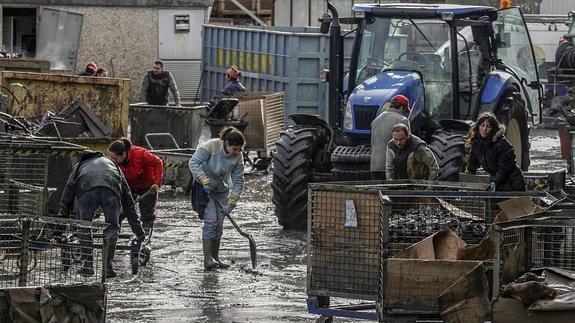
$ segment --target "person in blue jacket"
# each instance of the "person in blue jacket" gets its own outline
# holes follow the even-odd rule
[[[221,92],[221,96],[231,96],[245,92],[245,88],[239,80],[241,73],[236,67],[232,67],[227,70],[226,74],[228,82],[227,84]]]
[[[225,218],[236,207],[244,185],[244,171],[242,151],[245,145],[245,139],[242,133],[234,127],[224,127],[219,134],[219,138],[211,139],[199,147],[190,160],[189,167],[195,180],[201,184],[205,193],[209,196],[209,201],[203,212],[203,230],[202,234],[204,261],[204,269],[209,270],[220,268],[228,268],[229,266],[220,260],[219,255],[220,243],[223,232],[223,222]],[[215,197],[224,208],[220,209],[214,201]]]

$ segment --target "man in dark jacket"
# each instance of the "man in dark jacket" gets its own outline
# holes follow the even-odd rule
[[[564,36],[559,39],[559,45],[556,50],[555,57],[555,61],[558,66],[562,68],[575,68],[575,47],[573,46],[570,38]]]
[[[388,143],[386,155],[386,176],[388,180],[399,179],[414,179],[437,180],[439,173],[439,166],[433,154],[423,140],[411,134],[408,127],[404,124],[398,124],[392,127],[392,138]]]
[[[144,241],[145,234],[135,209],[134,201],[127,183],[119,167],[112,161],[99,152],[87,151],[81,155],[77,164],[70,175],[62,196],[59,215],[68,218],[76,204],[76,214],[78,220],[92,221],[98,206],[103,210],[105,222],[109,225],[104,235],[107,240],[107,270],[106,277],[111,278],[117,276],[112,267],[119,230],[119,213],[121,208],[125,213],[131,228],[139,241]],[[81,273],[85,275],[93,275],[92,237],[88,229],[81,229],[79,233],[82,245],[83,265]]]
[[[180,95],[176,83],[171,73],[164,70],[164,63],[160,60],[154,62],[153,68],[144,75],[140,95],[140,100],[146,102],[151,105],[161,105],[168,106],[168,89],[172,92],[176,106],[181,108]]]

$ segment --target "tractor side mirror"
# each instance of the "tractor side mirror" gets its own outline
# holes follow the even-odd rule
[[[331,23],[331,19],[332,19],[331,15],[327,13],[323,13],[322,17],[319,19],[318,19],[320,23],[321,21],[320,28],[320,32],[323,34],[328,34]]]
[[[330,73],[329,69],[322,69],[320,72],[320,81],[323,82],[329,82]]]

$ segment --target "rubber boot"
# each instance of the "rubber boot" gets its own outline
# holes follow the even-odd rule
[[[222,240],[214,240],[213,259],[217,262],[219,267],[223,269],[226,269],[230,267],[229,265],[221,261],[219,257],[220,241]]]
[[[214,244],[214,240],[203,240],[204,266],[205,270],[212,270],[217,268],[218,267],[218,263],[214,261],[213,256]]]
[[[94,274],[93,259],[93,249],[92,242],[90,241],[82,241],[81,244],[81,256],[83,260],[83,264],[81,269],[80,269],[79,273],[84,276],[93,276]]]
[[[117,239],[109,239],[107,245],[107,252],[106,267],[107,265],[106,274],[106,278],[113,278],[117,276],[117,275],[113,269],[112,264],[113,259],[115,254]]]

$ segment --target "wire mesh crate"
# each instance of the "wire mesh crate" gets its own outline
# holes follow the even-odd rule
[[[380,181],[371,183],[362,182],[338,183],[315,183],[309,185],[308,220],[308,243],[307,294],[311,296],[327,296],[376,301],[377,295],[381,251],[380,244],[380,203],[378,194],[380,190],[422,190],[427,189],[460,190],[477,188],[476,184],[464,185],[457,183],[418,181]],[[352,208],[357,218],[357,227],[346,227],[346,215]]]
[[[108,225],[101,223],[45,217],[28,218],[0,218],[0,289],[13,287],[34,286],[44,286],[50,284],[90,284],[104,282],[105,275],[103,263],[104,257],[103,253],[105,241],[101,238]]]
[[[575,210],[546,211],[525,219],[500,223],[493,226],[495,251],[493,269],[493,299],[499,296],[501,286],[512,282],[517,278],[529,271],[546,267],[553,267],[568,270],[575,271]]]
[[[50,161],[63,156],[69,156],[85,149],[83,147],[63,142],[54,142],[26,137],[0,134],[0,217],[14,217],[46,215],[50,196],[57,188],[48,188],[48,172]],[[65,180],[68,174],[54,174],[58,176],[60,181]]]
[[[448,229],[453,231],[468,245],[474,245],[478,243],[485,237],[495,218],[501,212],[498,203],[517,197],[527,197],[536,204],[546,206],[556,199],[544,192],[509,192],[461,191],[379,191],[381,212],[380,225],[381,249],[377,310],[381,317],[389,317],[400,312],[404,315],[425,312],[420,308],[416,308],[416,302],[403,308],[386,308],[387,257],[404,256],[397,253],[408,247],[437,232]],[[455,252],[458,250],[432,250],[432,252],[441,253]],[[445,259],[456,260],[453,256]]]

